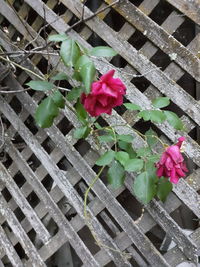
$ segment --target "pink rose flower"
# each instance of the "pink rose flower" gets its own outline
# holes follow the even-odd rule
[[[180,150],[181,150],[182,143],[185,141],[185,137],[180,137],[177,144],[168,147],[162,155],[158,163],[156,163],[157,172],[156,173],[158,177],[162,177],[163,176],[169,178],[171,183],[177,184],[179,180],[181,177],[185,177],[185,172],[188,172],[185,162]]]
[[[81,97],[81,102],[86,110],[90,115],[94,117],[98,116],[103,113],[106,113],[110,115],[112,111],[112,108],[119,106],[123,104],[123,95],[124,95],[126,91],[126,87],[125,86],[119,78],[113,78],[113,77],[115,70],[111,70],[99,78],[101,79],[97,82],[93,82],[91,88],[91,92],[87,95],[83,93]]]

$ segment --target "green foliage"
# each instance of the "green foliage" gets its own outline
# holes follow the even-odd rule
[[[127,161],[126,162],[124,166],[125,170],[129,172],[137,172],[141,171],[144,165],[144,161],[141,159],[137,159],[137,158],[135,159],[130,159]]]
[[[133,191],[137,198],[144,204],[148,204],[153,198],[156,194],[156,188],[155,179],[151,179],[153,178],[149,177],[148,172],[145,171],[135,178],[134,184],[133,187]]]
[[[74,132],[74,138],[77,139],[86,138],[89,134],[91,130],[88,126],[82,126],[84,127],[77,128]]]
[[[134,137],[132,135],[128,135],[122,134],[121,135],[117,135],[117,139],[125,142],[131,143],[133,141]]]
[[[30,87],[32,89],[39,91],[43,91],[52,90],[55,86],[54,84],[47,81],[31,81],[25,84]]]
[[[62,34],[56,34],[49,36],[48,40],[51,42],[62,42],[68,39],[67,35],[64,33],[60,33]]]
[[[54,102],[57,106],[57,107],[62,108],[66,107],[65,106],[65,100],[63,96],[60,92],[61,91],[56,90],[58,91],[56,91],[52,94],[52,98]]]
[[[120,152],[116,152],[115,155],[115,159],[120,162],[121,165],[124,166],[125,166],[126,163],[130,158],[128,153],[123,151],[118,151]]]
[[[106,152],[96,161],[96,165],[101,166],[109,165],[111,163],[115,156],[115,152],[113,150],[109,150],[111,151]]]
[[[158,182],[157,189],[157,195],[159,199],[163,202],[165,202],[166,199],[169,194],[172,190],[173,187],[171,183],[170,182],[167,178],[161,177]]]
[[[152,105],[156,108],[162,108],[168,106],[170,103],[170,101],[168,97],[159,97],[157,98],[152,101]]]
[[[99,46],[92,48],[89,52],[89,53],[91,56],[102,57],[112,57],[118,54],[117,53],[117,52],[112,49],[112,48],[105,46]]]
[[[157,136],[157,133],[150,128],[148,131],[146,131],[145,135],[147,139],[147,142],[148,144],[151,148],[154,147],[155,144],[157,144],[158,140],[155,136]]]
[[[74,40],[70,39],[66,39],[68,40],[63,41],[61,45],[60,52],[61,57],[63,61],[66,66],[74,66],[76,62],[80,56],[80,51],[79,47]]]
[[[166,116],[163,111],[155,110],[143,110],[138,113],[138,116],[144,119],[144,121],[146,121],[151,120],[152,122],[161,123],[165,120],[166,120]]]
[[[127,109],[132,110],[136,110],[140,111],[142,108],[138,105],[131,103],[125,103],[124,105]]]
[[[99,143],[100,142],[110,142],[114,141],[114,138],[112,134],[105,134],[107,135],[98,136]]]
[[[73,102],[71,101],[76,101],[80,96],[83,91],[83,88],[81,87],[75,87],[73,88],[72,89],[72,90],[68,92],[66,97],[68,101]]]
[[[172,126],[177,130],[184,130],[184,126],[181,120],[174,112],[168,111],[164,111],[165,117],[166,115],[167,120],[171,126]]]
[[[81,105],[79,98],[75,106],[76,111],[78,119],[83,123],[85,124],[86,122],[87,117],[88,119],[88,115],[82,104]]]
[[[52,98],[50,96],[46,98],[41,102],[36,111],[35,116],[36,123],[37,123],[39,127],[43,128],[47,128],[51,126],[53,123],[54,118],[58,116],[59,110],[58,106],[55,103]]]
[[[118,145],[120,148],[128,153],[130,158],[135,158],[137,154],[136,153],[133,149],[132,146],[132,144],[127,142],[121,141],[120,142],[119,140]]]
[[[151,154],[151,149],[148,147],[143,147],[137,150],[136,151],[138,157],[145,157]]]
[[[58,81],[64,80],[68,80],[69,78],[65,73],[59,72],[61,73],[58,73],[54,76],[50,78],[53,80],[57,81],[60,80]]]
[[[111,186],[115,189],[116,189],[123,185],[125,177],[125,172],[123,167],[119,162],[115,161],[113,161],[108,171],[107,175],[108,177],[108,181]]]
[[[85,90],[86,94],[90,93],[91,85],[94,80],[96,72],[96,70],[93,62],[88,62],[90,63],[85,64],[81,67],[80,74],[80,75],[85,86]]]

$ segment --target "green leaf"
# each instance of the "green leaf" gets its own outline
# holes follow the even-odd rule
[[[114,141],[114,137],[110,134],[108,135],[106,135],[98,136],[98,140],[101,142],[110,142]]]
[[[82,122],[85,123],[86,121],[86,117],[87,119],[88,115],[82,104],[81,105],[79,98],[75,106],[75,107],[77,114],[78,119]]]
[[[164,111],[165,116],[166,114],[167,120],[171,126],[172,126],[177,130],[182,130],[184,129],[184,125],[181,120],[174,112],[168,111]]]
[[[161,123],[166,119],[166,115],[162,112],[164,111],[155,110],[151,110],[150,113],[150,120],[157,123]]]
[[[134,137],[131,135],[127,135],[123,134],[121,135],[117,135],[117,139],[123,141],[130,143],[133,141]]]
[[[117,52],[112,49],[111,47],[105,46],[99,46],[92,48],[89,52],[89,53],[91,56],[102,57],[112,57],[118,54],[117,53]]]
[[[124,105],[127,109],[132,110],[136,110],[140,111],[142,108],[138,105],[131,103],[125,103]]]
[[[130,158],[129,159],[129,154],[128,153],[123,151],[118,151],[120,152],[116,152],[115,155],[115,159],[119,161],[120,162],[123,167],[126,163]]]
[[[96,70],[93,62],[89,62],[89,63],[83,65],[80,71],[80,75],[82,79],[85,86],[85,90],[86,94],[90,93],[91,85],[91,84],[94,80],[96,72]]]
[[[85,126],[75,129],[74,134],[74,138],[77,139],[86,138],[90,132],[91,129],[89,127]]]
[[[161,156],[160,154],[153,154],[155,155],[151,155],[147,157],[147,160],[155,163],[158,162]]]
[[[92,63],[92,59],[91,61],[90,58],[88,56],[84,55],[82,55],[77,61],[75,65],[75,69],[79,71],[81,70],[81,69],[85,64]]]
[[[156,187],[154,179],[152,179],[149,177],[147,172],[144,172],[137,176],[134,182],[133,189],[133,191],[136,196],[143,204],[147,204],[152,200],[156,193]]]
[[[157,188],[157,195],[162,202],[165,202],[166,199],[169,194],[172,190],[173,186],[172,185],[166,178],[162,177],[159,180]]]
[[[150,128],[147,132],[146,130],[145,136],[147,137],[147,142],[150,147],[153,147],[158,141],[158,139],[154,136],[157,136],[157,133]]]
[[[133,149],[132,146],[132,144],[127,142],[121,141],[119,141],[118,144],[120,148],[124,150],[128,153],[130,158],[135,158],[137,154],[136,153]]]
[[[51,77],[51,79],[56,81],[59,80],[59,81],[62,80],[68,80],[69,78],[66,74],[61,72],[62,73],[57,73],[55,76]]]
[[[72,90],[68,92],[66,97],[68,101],[73,101],[77,100],[80,96],[83,90],[83,88],[81,87],[76,87],[72,88]]]
[[[143,118],[144,121],[146,121],[150,120],[150,110],[142,110],[144,111],[140,111],[138,114],[138,118],[139,117]]]
[[[102,126],[97,122],[94,123],[94,124],[97,129],[100,130],[102,129]]]
[[[132,172],[137,172],[141,170],[143,168],[144,162],[142,159],[130,159],[126,162],[125,167],[124,165],[126,171],[130,172],[134,171]]]
[[[149,177],[157,182],[158,179],[156,174],[157,168],[156,169],[155,164],[154,162],[149,160],[149,162],[148,160],[145,164],[145,168],[147,172]]]
[[[96,161],[96,165],[101,166],[109,165],[112,161],[114,159],[115,153],[113,150],[111,150],[105,153]]]
[[[125,178],[125,173],[124,169],[120,163],[116,161],[112,161],[114,162],[111,165],[111,166],[108,171],[108,181],[114,189],[116,189],[123,185]]]
[[[51,42],[62,42],[66,40],[67,39],[68,39],[67,35],[64,33],[60,33],[62,34],[55,34],[48,37],[48,40]]]
[[[51,97],[52,97],[53,100],[57,106],[57,107],[62,108],[66,107],[65,106],[65,101],[63,96],[60,92],[60,90],[59,92],[58,90],[54,92]]]
[[[54,84],[46,81],[31,81],[27,83],[26,84],[26,85],[35,90],[40,91],[44,91],[53,89],[55,86]]]
[[[168,97],[159,97],[157,98],[152,101],[152,105],[157,108],[162,108],[168,106],[170,103],[170,101]]]
[[[149,147],[143,147],[137,150],[136,151],[138,157],[145,157],[149,155],[150,153],[151,155],[151,151]]]
[[[61,45],[60,52],[61,57],[63,61],[66,66],[74,66],[74,65],[80,56],[80,50],[78,46],[75,41],[71,39],[66,39],[68,40],[63,41]]]
[[[39,127],[43,128],[47,128],[51,126],[53,123],[54,118],[58,116],[59,112],[59,110],[57,106],[51,97],[47,97],[42,101],[36,110],[35,117],[35,119]]]

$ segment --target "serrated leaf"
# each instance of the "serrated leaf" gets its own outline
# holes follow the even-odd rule
[[[158,141],[158,139],[154,136],[157,136],[157,133],[150,128],[148,131],[146,131],[145,135],[147,139],[147,142],[150,147],[153,147]]]
[[[87,137],[90,132],[91,129],[89,127],[85,126],[75,129],[74,134],[74,138],[78,139],[85,138]]]
[[[108,171],[108,181],[111,186],[115,189],[116,189],[123,185],[125,177],[125,173],[124,169],[120,163],[116,161],[113,161],[113,162],[110,167]]]
[[[136,151],[138,157],[144,157],[145,155],[145,157],[151,154],[151,151],[149,147],[143,147],[137,150]]]
[[[124,167],[126,171],[131,172],[136,172],[140,171],[143,167],[144,165],[144,161],[141,159],[129,159],[126,163]]]
[[[133,149],[132,146],[132,144],[127,142],[121,141],[119,141],[118,144],[120,148],[124,150],[128,153],[130,158],[135,158],[137,154],[136,153]]]
[[[150,120],[157,123],[162,123],[165,119],[166,121],[166,116],[163,112],[163,111],[156,110],[152,110],[148,112],[150,112]]]
[[[86,117],[87,119],[88,115],[82,104],[81,105],[80,100],[78,100],[75,106],[76,112],[77,112],[77,116],[80,121],[84,123],[86,122]]]
[[[117,139],[125,142],[131,143],[133,141],[134,137],[132,135],[128,135],[122,134],[121,135],[117,135]]]
[[[171,126],[172,126],[177,130],[182,130],[184,129],[184,125],[181,120],[174,112],[168,111],[164,111],[164,113],[166,116],[167,120]]]
[[[170,101],[168,97],[159,97],[157,98],[152,101],[152,105],[157,108],[162,108],[168,106],[170,103]]]
[[[96,161],[96,165],[101,166],[109,165],[112,161],[114,159],[115,153],[113,150],[111,150],[105,153]]]
[[[127,109],[132,110],[136,110],[140,111],[142,108],[138,105],[131,103],[125,103],[124,105]]]
[[[66,97],[68,101],[74,101],[78,99],[83,91],[83,88],[81,87],[75,87],[73,88],[72,89],[72,90],[68,92]]]
[[[159,199],[163,202],[165,202],[166,199],[169,194],[172,190],[173,186],[172,185],[166,178],[162,177],[159,180],[157,187],[157,195]]]
[[[123,167],[126,163],[130,158],[129,159],[129,154],[128,153],[123,151],[118,151],[120,152],[116,152],[115,155],[115,159],[119,161],[120,162]]]
[[[63,61],[66,66],[74,66],[76,62],[80,56],[80,50],[78,46],[75,41],[71,39],[66,39],[68,40],[63,41],[61,45],[60,52],[61,57]]]
[[[96,72],[96,70],[93,62],[90,62],[86,64],[81,67],[80,74],[81,77],[85,86],[85,90],[86,94],[90,93],[91,85],[94,80]]]
[[[92,48],[89,52],[89,53],[91,56],[102,57],[112,57],[118,54],[117,53],[117,52],[110,47],[106,46],[99,46]]]
[[[54,118],[58,116],[59,112],[59,110],[57,106],[51,97],[47,97],[42,101],[36,110],[35,117],[36,123],[37,123],[39,127],[43,128],[47,128],[51,126],[53,123]]]
[[[114,141],[114,137],[111,135],[101,135],[103,136],[98,136],[98,140],[101,142],[110,142]]]
[[[62,80],[68,80],[69,78],[66,74],[61,72],[62,73],[57,73],[55,76],[51,77],[51,79],[56,81],[59,80],[59,81]]]
[[[135,180],[133,186],[133,191],[136,196],[143,204],[147,204],[152,200],[156,193],[156,187],[154,179],[152,179],[149,177],[147,172],[144,172],[135,178]]]
[[[59,92],[58,90],[54,92],[51,97],[52,97],[53,100],[57,106],[57,107],[62,108],[66,107],[65,106],[65,101],[63,96],[60,92],[60,90]]]
[[[150,110],[145,110],[141,111],[137,114],[139,118],[140,117],[143,118],[144,121],[146,121],[150,120]]]
[[[25,84],[30,87],[30,88],[34,90],[41,91],[52,90],[55,86],[54,84],[46,81],[31,81]]]
[[[67,35],[64,33],[60,33],[62,34],[58,34],[50,35],[48,38],[48,40],[51,42],[62,42],[66,40],[67,39],[68,39]]]

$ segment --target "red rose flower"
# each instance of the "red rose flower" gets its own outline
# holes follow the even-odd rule
[[[185,142],[185,137],[181,137],[177,140],[180,141],[176,144],[168,147],[164,153],[162,155],[160,160],[157,164],[156,162],[157,171],[156,173],[158,177],[164,176],[165,177],[170,178],[170,182],[176,184],[177,184],[179,180],[181,177],[185,177],[185,172],[189,172],[184,161],[184,159],[181,153],[181,147],[184,140]]]
[[[123,95],[124,95],[126,91],[126,87],[125,86],[119,78],[113,78],[113,77],[115,70],[110,70],[109,72],[100,77],[100,80],[96,82],[93,82],[91,88],[91,92],[87,95],[83,93],[81,97],[81,102],[86,110],[90,115],[94,117],[98,116],[103,113],[106,113],[110,115],[112,111],[112,108],[119,106],[123,104]]]

